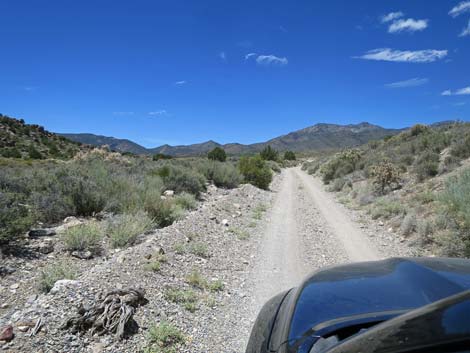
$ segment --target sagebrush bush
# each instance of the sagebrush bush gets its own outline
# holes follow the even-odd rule
[[[197,206],[197,201],[194,195],[184,192],[175,197],[174,199],[174,203],[182,208],[186,210],[191,210],[196,208]]]
[[[244,178],[245,182],[247,182],[259,188],[267,190],[272,180],[272,173],[270,169],[263,159],[259,156],[252,157],[242,157],[239,162],[239,169]]]
[[[273,161],[267,161],[268,165],[273,172],[277,173],[281,173],[281,168],[277,162]]]
[[[242,176],[235,166],[231,163],[224,163],[216,161],[208,161],[205,163],[199,163],[198,168],[201,172],[208,180],[213,182],[217,187],[228,188],[234,188],[238,186],[242,180]]]
[[[438,174],[439,162],[439,154],[431,151],[425,151],[423,154],[419,155],[415,162],[415,171],[419,180],[422,181],[430,177],[432,177]]]
[[[187,168],[176,166],[169,167],[170,171],[168,176],[164,177],[164,183],[166,188],[175,191],[176,193],[187,192],[193,194],[197,196],[198,195],[205,190],[205,179],[198,171]]]
[[[416,230],[417,224],[416,216],[414,213],[410,213],[405,216],[401,224],[400,228],[400,232],[404,235],[409,235]]]
[[[284,156],[284,160],[296,160],[296,156],[294,152],[292,151],[285,151]]]
[[[182,206],[177,204],[174,199],[167,199],[165,200],[159,199],[145,205],[145,210],[148,214],[154,221],[158,227],[165,227],[171,225],[175,221],[181,218],[184,212]]]
[[[42,292],[47,293],[52,289],[54,285],[58,280],[67,279],[72,280],[76,278],[76,271],[72,265],[64,262],[60,262],[60,263],[48,265],[40,271],[37,285],[39,290]]]
[[[331,181],[337,178],[339,178],[351,173],[355,170],[358,164],[362,157],[362,152],[355,149],[350,149],[337,154],[330,160],[321,166],[320,171],[323,181],[328,184]]]
[[[109,238],[110,244],[113,248],[120,248],[129,246],[135,244],[138,236],[152,229],[154,225],[154,221],[144,212],[141,211],[134,214],[122,214],[114,216],[106,222],[106,234]]]
[[[388,219],[394,216],[398,215],[402,215],[406,214],[406,208],[399,200],[386,198],[385,197],[377,200],[374,205],[370,208],[370,212],[373,219],[384,218]]]
[[[449,216],[453,217],[461,229],[470,230],[470,169],[465,169],[459,176],[451,178],[447,181],[445,189],[439,196],[438,199],[444,206],[448,212]]]
[[[101,244],[104,234],[103,224],[97,221],[90,221],[85,223],[66,228],[61,234],[61,238],[64,244],[65,249],[69,251],[89,251],[95,254],[99,253],[101,249]]]

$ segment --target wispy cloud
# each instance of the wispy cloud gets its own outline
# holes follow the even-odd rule
[[[446,90],[441,93],[441,95],[446,96],[463,95],[470,95],[470,86],[453,91],[451,90]]]
[[[223,50],[222,52],[219,52],[218,56],[220,56],[218,57],[224,61],[227,59],[227,56],[225,52]]]
[[[112,115],[121,116],[130,116],[136,114],[132,111],[116,111],[112,113],[114,114]]]
[[[183,80],[181,81],[177,81],[173,84],[176,86],[179,86],[187,84],[187,81]]]
[[[153,116],[159,116],[157,117],[163,116],[167,116],[169,115],[167,111],[165,110],[157,110],[159,111],[154,111],[148,112],[148,115]]]
[[[466,104],[466,102],[455,102],[457,103],[452,103],[452,105],[458,107],[465,106]]]
[[[428,26],[428,20],[417,20],[410,18],[408,19],[401,19],[393,22],[389,27],[388,32],[391,33],[397,33],[405,31],[410,32],[421,31],[427,28]]]
[[[256,64],[270,66],[268,65],[279,66],[284,66],[288,64],[288,59],[285,57],[278,57],[274,55],[259,55],[255,53],[250,53],[246,55],[245,56],[245,60],[249,60],[253,58],[256,62]]]
[[[460,15],[465,13],[470,12],[470,1],[463,1],[457,5],[449,11],[449,15],[453,17],[456,17]]]
[[[463,29],[462,33],[461,31],[460,37],[463,37],[470,36],[470,22],[469,20],[467,27]]]
[[[395,20],[400,18],[404,16],[404,13],[400,12],[392,12],[388,14],[381,17],[381,22],[383,23],[387,23]]]
[[[29,92],[36,91],[38,87],[32,86],[25,86],[20,88],[23,90]]]
[[[434,62],[443,58],[447,56],[448,52],[447,50],[429,50],[407,51],[395,50],[388,48],[380,48],[371,50],[360,56],[354,58],[369,60],[395,62],[425,63]]]
[[[386,87],[391,88],[404,88],[421,86],[427,84],[430,80],[426,78],[412,78],[412,79],[385,84]]]

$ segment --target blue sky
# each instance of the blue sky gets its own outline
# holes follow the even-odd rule
[[[88,1],[54,0],[1,0],[0,5],[0,40],[2,51],[0,58],[0,113],[43,125],[53,132],[88,132],[130,139],[149,147],[165,144],[188,144],[212,139],[221,142],[257,142],[320,122],[345,124],[366,121],[388,127],[402,127],[415,123],[454,119],[470,120],[470,1],[392,0],[257,1],[101,0]]]

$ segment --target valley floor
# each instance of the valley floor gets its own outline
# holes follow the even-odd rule
[[[297,285],[311,272],[326,266],[349,262],[373,260],[393,256],[406,256],[411,254],[406,245],[375,226],[359,222],[359,215],[353,215],[324,190],[321,183],[298,168],[288,168],[276,177],[269,192],[246,185],[234,190],[216,190],[206,195],[199,208],[171,226],[146,235],[139,245],[117,252],[102,260],[92,262],[80,261],[82,272],[77,281],[63,286],[54,294],[44,294],[32,299],[23,293],[32,293],[34,278],[20,276],[25,270],[3,277],[0,284],[0,300],[5,304],[0,312],[0,325],[35,320],[42,316],[46,330],[32,337],[17,331],[17,338],[3,346],[4,351],[21,352],[139,352],[146,345],[148,328],[153,324],[164,321],[172,323],[184,333],[187,342],[177,350],[181,352],[217,352],[236,353],[243,352],[253,323],[259,310],[266,300],[281,291]],[[138,333],[127,340],[118,342],[107,336],[74,335],[59,328],[63,321],[73,313],[78,305],[90,303],[103,291],[126,287],[140,287],[145,289],[147,304],[137,309],[135,319],[140,327]],[[169,288],[181,291],[194,291],[196,311],[187,311],[182,304],[171,302],[166,294]],[[149,272],[145,267],[153,253],[162,247],[168,259],[158,272]],[[219,280],[225,283],[222,290],[214,291],[196,286],[188,277],[195,272],[208,283]],[[49,262],[60,255],[48,255]],[[38,265],[47,259],[38,259]]]

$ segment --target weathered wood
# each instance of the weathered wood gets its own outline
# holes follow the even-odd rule
[[[109,333],[113,333],[117,339],[121,339],[126,336],[130,323],[137,307],[141,305],[145,304],[144,291],[140,289],[131,289],[116,290],[107,293],[104,298],[91,307],[87,308],[82,306],[78,310],[77,314],[73,317],[67,320],[62,327],[64,329],[71,329],[72,333],[85,332],[90,330],[92,334],[96,334],[101,335]]]

